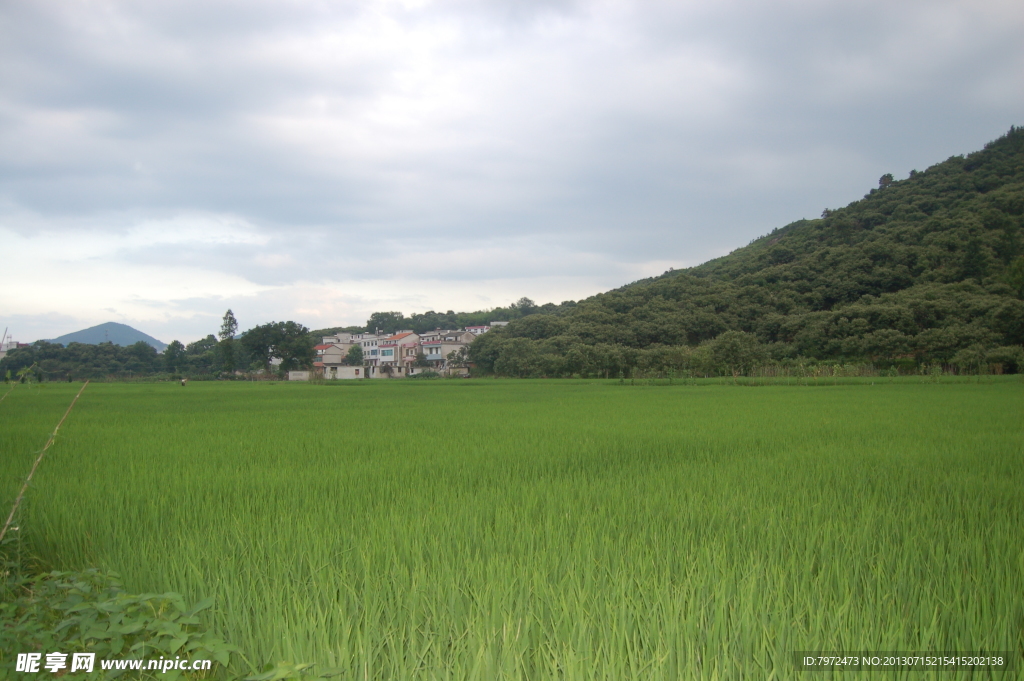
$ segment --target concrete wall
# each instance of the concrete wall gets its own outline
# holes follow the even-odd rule
[[[338,379],[361,379],[366,377],[367,368],[363,367],[347,366],[324,366],[323,373],[324,378],[329,380]]]
[[[393,365],[390,365],[392,370],[390,374],[382,371],[383,367],[379,366],[374,366],[366,367],[367,377],[372,379],[403,378],[406,376],[405,371],[406,367]]]

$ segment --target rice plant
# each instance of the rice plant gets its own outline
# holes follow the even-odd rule
[[[21,511],[22,540],[50,567],[114,569],[132,592],[177,591],[191,601],[216,598],[209,624],[246,655],[228,671],[245,675],[266,662],[312,663],[337,669],[343,679],[725,679],[864,678],[857,673],[802,674],[793,666],[792,651],[1023,651],[1024,641],[1024,389],[1008,377],[981,384],[890,381],[844,385],[748,387],[728,384],[621,385],[618,381],[387,381],[333,385],[273,384],[92,384],[39,470]],[[15,392],[0,406],[3,494],[9,497],[78,386],[47,385]],[[886,679],[1010,678],[1021,670],[1009,673],[890,672]]]

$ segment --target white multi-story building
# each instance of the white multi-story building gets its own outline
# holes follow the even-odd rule
[[[379,349],[378,344],[381,338],[386,337],[375,334],[365,333],[363,334],[353,334],[351,339],[354,343],[358,343],[362,348],[364,364],[368,366],[377,366],[379,359]]]
[[[420,337],[411,331],[401,331],[393,335],[379,340],[378,346],[379,352],[379,363],[405,366],[410,362],[414,361],[418,352]]]

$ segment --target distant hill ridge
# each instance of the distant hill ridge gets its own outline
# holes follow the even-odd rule
[[[92,327],[64,335],[46,342],[66,345],[74,342],[93,345],[101,343],[109,342],[119,346],[129,346],[141,341],[145,342],[153,347],[159,352],[163,352],[167,344],[132,327],[124,324],[113,322],[108,322]]]

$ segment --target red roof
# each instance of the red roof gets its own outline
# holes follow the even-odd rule
[[[396,341],[405,337],[412,335],[411,333],[402,333],[400,334],[394,335],[386,339],[386,340],[391,341]]]
[[[333,345],[331,344],[321,344],[315,346],[316,351],[317,350],[322,350],[327,349],[333,347]]]

